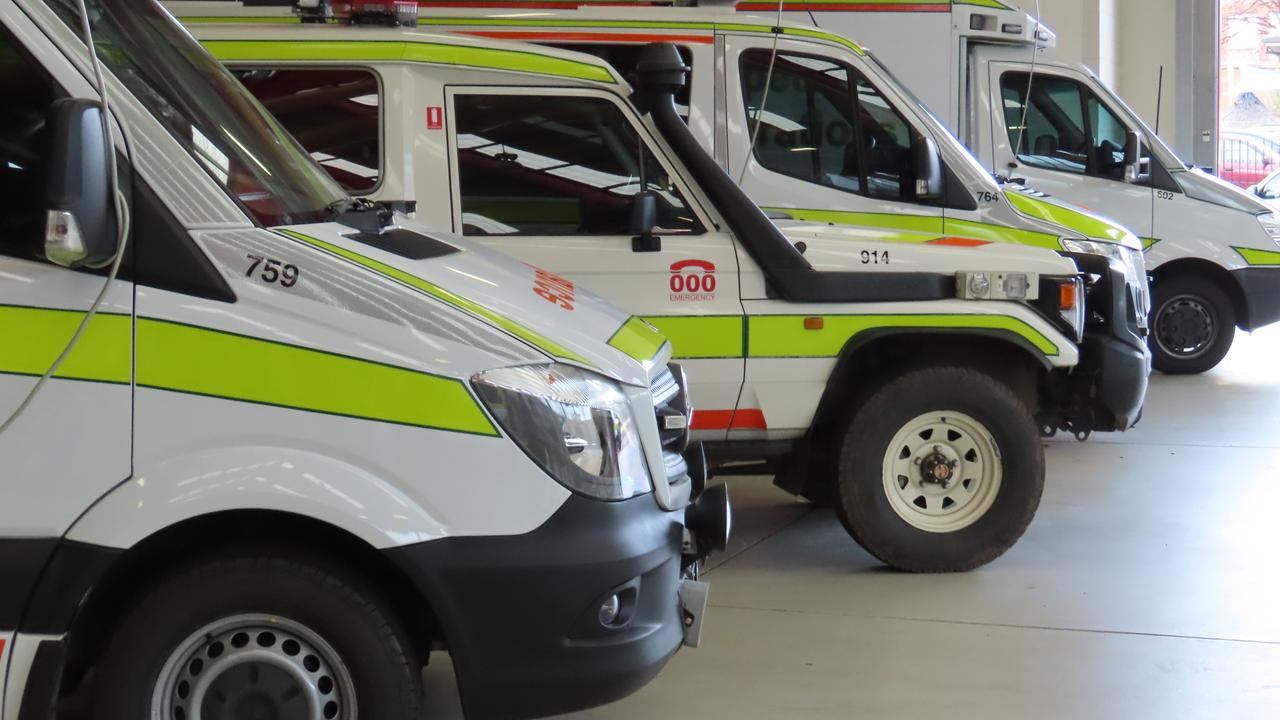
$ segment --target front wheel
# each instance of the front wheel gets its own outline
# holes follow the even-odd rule
[[[1150,343],[1154,368],[1168,374],[1197,374],[1205,372],[1218,365],[1229,351],[1234,338],[1235,312],[1229,297],[1219,286],[1204,278],[1183,274],[1153,284],[1152,290],[1154,311],[1152,317],[1153,330]]]
[[[422,695],[418,664],[412,661],[404,632],[375,592],[357,577],[318,560],[267,555],[242,555],[200,563],[161,582],[144,595],[117,627],[99,663],[92,717],[96,720],[255,720],[262,717],[283,720],[412,720],[419,717]]]
[[[837,473],[838,512],[847,530],[867,551],[891,567],[914,572],[952,572],[972,569],[998,558],[1020,538],[1036,512],[1043,489],[1045,471],[1043,451],[1032,414],[1009,388],[986,374],[965,368],[945,367],[914,371],[895,379],[875,394],[849,423],[842,442]]]

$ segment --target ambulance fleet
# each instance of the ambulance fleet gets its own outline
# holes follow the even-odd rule
[[[699,643],[709,587],[697,579],[700,560],[725,546],[731,518],[723,484],[707,487],[708,472],[762,474],[816,503],[832,505],[853,540],[888,565],[915,572],[966,571],[994,560],[1017,541],[1035,515],[1046,476],[1041,436],[1126,431],[1140,419],[1154,353],[1157,368],[1184,373],[1212,367],[1236,325],[1249,328],[1272,321],[1266,265],[1280,266],[1272,216],[1186,167],[1091,75],[1077,77],[1115,117],[1112,144],[1080,145],[1100,129],[1058,127],[1042,78],[999,54],[1038,52],[1037,67],[1065,76],[1085,71],[1047,61],[1052,35],[990,1],[930,15],[970,65],[935,88],[938,116],[890,72],[894,65],[840,34],[858,14],[755,18],[732,8],[642,7],[489,14],[406,2],[299,2],[299,8],[147,0],[0,0],[0,82],[14,109],[0,126],[0,181],[12,201],[0,237],[0,719],[51,718],[66,698],[84,697],[92,717],[414,717],[421,711],[421,669],[433,649],[451,653],[469,717],[533,717],[604,704],[644,686],[680,647]],[[1162,221],[1163,207],[1207,203],[1239,226],[1221,254],[1208,236]],[[1107,193],[1150,196],[1156,221],[1128,217]],[[1083,167],[1096,197],[1053,175]],[[1003,103],[983,114],[968,92]]]

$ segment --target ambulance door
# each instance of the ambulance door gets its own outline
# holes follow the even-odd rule
[[[572,304],[576,288],[586,288],[658,326],[672,341],[675,358],[689,372],[697,414],[693,423],[703,437],[723,437],[736,406],[744,372],[744,329],[735,246],[730,236],[714,225],[674,174],[642,124],[613,95],[588,89],[451,87],[446,95],[454,205],[453,229],[488,246],[569,280],[568,286],[551,287],[551,294]],[[640,220],[648,203],[652,206],[652,232]]]
[[[0,549],[19,550],[17,543],[30,543],[19,554],[41,568],[37,554],[49,550],[82,511],[131,473],[133,283],[113,280],[97,315],[58,373],[33,396],[32,390],[68,344],[105,283],[104,271],[65,269],[46,260],[43,252],[47,210],[46,185],[52,169],[50,106],[56,99],[96,97],[83,78],[22,13],[0,0],[0,92],[5,108],[0,114],[0,326],[0,425],[11,418],[24,400],[31,399],[24,412],[0,435]],[[25,582],[37,579],[18,571],[17,586],[0,590],[18,603],[0,602],[0,633],[13,627],[5,609],[21,608]]]
[[[784,210],[797,218],[827,221],[866,228],[869,238],[909,242],[933,239],[943,234],[943,208],[917,202],[912,148],[924,139],[885,95],[849,62],[824,46],[781,40],[775,60],[770,36],[725,35],[725,103],[729,172],[759,206]]]
[[[1122,113],[1109,106],[1091,79],[1078,72],[1057,67],[1037,68],[1032,79],[1028,64],[987,62],[992,124],[992,144],[997,172],[1011,177],[1024,178],[1029,186],[1081,206],[1113,220],[1145,238],[1152,237],[1154,190],[1152,183],[1131,184],[1125,180],[1124,148],[1130,128],[1122,119]]]

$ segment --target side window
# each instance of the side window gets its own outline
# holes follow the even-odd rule
[[[642,43],[614,44],[592,43],[553,43],[552,47],[594,55],[612,65],[618,73],[629,80],[634,80],[633,76],[640,56],[646,45]],[[686,122],[689,118],[691,103],[691,83],[685,83],[675,94],[675,103],[677,111]],[[676,46],[685,65],[689,66],[695,74],[699,68],[694,68],[692,52],[685,46]]]
[[[762,49],[744,52],[741,57],[741,73],[749,131],[754,134],[757,115],[760,123],[754,150],[754,159],[767,169],[799,179],[855,193],[898,200],[914,200],[914,188],[911,153],[917,135],[907,122],[870,83],[849,67],[829,60],[780,52],[773,67],[767,98],[764,91],[773,52]]]
[[[1028,165],[1055,170],[1095,176],[1122,181],[1124,177],[1124,152],[1129,128],[1093,93],[1081,83],[1062,77],[1037,74],[1031,82],[1027,73],[1005,73],[1001,79],[1001,89],[1009,140],[1020,160]],[[1030,88],[1030,106],[1025,105]],[[1025,109],[1026,125],[1021,127]]]
[[[233,73],[264,105],[330,175],[352,194],[365,194],[375,190],[381,179],[381,90],[376,76],[370,71],[347,69],[234,69]]]
[[[0,26],[0,97],[4,98],[4,110],[0,114],[0,197],[4,198],[3,209],[0,213],[0,254],[40,260],[45,220],[46,157],[48,132],[46,126],[47,114],[54,99],[62,94],[40,66],[31,58],[6,29]]]
[[[705,230],[631,122],[615,104],[602,98],[555,95],[469,95],[457,95],[454,100],[463,232],[468,235],[575,235],[606,236],[633,235],[632,211],[637,195],[646,191],[657,195],[657,234],[700,234]]]

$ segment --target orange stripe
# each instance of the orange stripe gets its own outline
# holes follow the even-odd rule
[[[695,410],[690,429],[697,430],[755,429],[760,430],[768,429],[762,410],[757,409],[740,409],[736,410]]]
[[[988,241],[968,238],[956,237],[943,237],[928,241],[928,244],[945,246],[962,247],[978,247],[992,244]]]
[[[642,34],[617,34],[601,32],[499,31],[453,30],[457,34],[461,34],[496,39],[521,40],[547,40],[601,42],[631,42],[638,43],[667,42],[697,44],[713,44],[713,39],[709,36]]]

